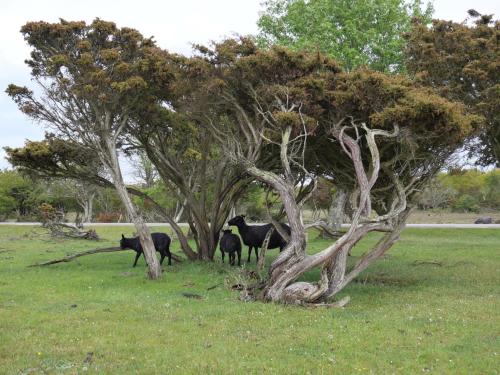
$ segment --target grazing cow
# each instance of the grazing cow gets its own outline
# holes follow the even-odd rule
[[[165,257],[168,257],[168,265],[171,265],[171,254],[169,249],[171,241],[170,237],[164,233],[153,233],[151,234],[155,249],[155,250],[161,254],[160,264],[162,264]],[[136,267],[139,258],[142,253],[143,255],[143,249],[139,239],[139,237],[127,238],[122,234],[122,238],[120,241],[120,247],[123,249],[132,249],[136,251],[136,255],[133,267]]]
[[[225,252],[229,254],[230,265],[233,266],[235,265],[235,257],[237,253],[238,259],[238,266],[241,266],[241,243],[240,239],[237,235],[230,233],[233,232],[229,229],[227,230],[223,230],[223,235],[220,241],[220,248],[222,255],[222,262],[224,263]]]
[[[268,232],[273,226],[272,224],[258,225],[247,225],[244,219],[244,215],[239,215],[229,220],[228,225],[238,227],[239,233],[245,245],[249,246],[248,258],[248,262],[250,262],[252,248],[254,248],[256,257],[258,261],[258,248],[262,247],[263,242]],[[268,249],[280,248],[281,252],[287,243],[278,232],[276,229],[273,233],[268,244]],[[285,224],[281,224],[282,228],[290,235],[291,231],[289,226]]]

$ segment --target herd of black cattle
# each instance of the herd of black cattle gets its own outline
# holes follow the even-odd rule
[[[228,221],[228,225],[237,227],[243,243],[249,247],[248,258],[247,262],[250,262],[252,249],[254,250],[257,261],[258,259],[258,249],[262,247],[264,241],[267,234],[273,226],[272,224],[258,225],[247,225],[244,219],[244,215],[238,215]],[[236,254],[238,258],[238,266],[241,266],[241,251],[242,247],[240,237],[232,233],[230,229],[224,231],[220,240],[220,248],[222,255],[222,262],[224,262],[225,254],[229,254],[229,260],[231,265],[235,265]],[[152,233],[152,238],[156,251],[161,254],[160,264],[162,264],[165,258],[168,257],[168,265],[171,265],[171,254],[170,249],[171,239],[166,233]],[[139,237],[127,238],[122,235],[119,246],[123,249],[132,249],[136,251],[136,255],[133,267],[135,267],[139,258],[143,252]],[[280,248],[280,252],[285,247],[286,243],[285,239],[274,229],[269,240],[268,249]],[[290,236],[290,227],[285,224],[281,224],[283,230]]]

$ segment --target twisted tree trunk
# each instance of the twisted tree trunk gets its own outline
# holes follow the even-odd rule
[[[397,128],[394,134],[380,130],[371,130],[362,125],[370,152],[371,162],[367,172],[363,163],[359,142],[344,133],[344,128],[340,128],[341,121],[332,131],[332,135],[340,142],[352,161],[355,170],[357,183],[357,194],[352,194],[354,211],[350,228],[334,243],[322,251],[313,255],[306,254],[306,244],[305,229],[302,219],[300,205],[296,201],[293,177],[288,156],[291,128],[287,128],[282,132],[281,149],[282,175],[259,169],[245,158],[239,159],[249,174],[273,187],[281,197],[291,230],[289,241],[284,251],[280,253],[269,269],[268,277],[261,298],[270,301],[278,301],[288,303],[323,303],[340,291],[343,287],[392,246],[404,226],[407,213],[405,190],[401,187],[395,173],[390,174],[394,180],[395,187],[393,203],[387,214],[372,219],[371,190],[377,180],[380,167],[379,153],[375,140],[375,134],[390,137],[397,133]],[[364,236],[373,231],[387,232],[382,241],[377,244],[346,277],[347,254]],[[318,266],[322,267],[320,280],[314,283],[306,282],[296,282],[297,278],[313,268]]]
[[[129,217],[134,224],[142,246],[145,259],[148,266],[148,276],[151,280],[160,278],[162,273],[159,261],[156,256],[156,252],[149,228],[145,224],[143,219],[138,213],[129,195],[126,187],[123,178],[118,158],[115,139],[109,135],[105,135],[104,140],[108,158],[104,157],[102,161],[108,168],[113,179],[113,183],[122,203],[124,206]]]
[[[330,298],[339,292],[353,280],[371,264],[386,253],[399,238],[401,233],[405,227],[406,221],[412,209],[408,208],[395,218],[393,228],[382,237],[372,249],[365,253],[352,269],[349,273],[345,274],[345,265],[343,273],[339,272],[340,277],[333,283],[330,285],[328,293],[325,297]]]
[[[138,214],[123,182],[117,181],[115,185],[117,192],[129,216],[134,224],[141,243],[148,268],[148,277],[151,279],[157,279],[161,277],[161,268],[158,260],[156,256],[156,251],[151,236],[151,232],[144,222],[143,218]]]

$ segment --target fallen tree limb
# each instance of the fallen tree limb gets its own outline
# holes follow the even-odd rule
[[[66,223],[52,221],[44,222],[42,226],[49,231],[52,237],[58,237],[80,239],[94,240],[98,241],[99,237],[94,229],[90,229],[86,231],[83,230],[74,225]]]
[[[109,252],[126,251],[131,249],[122,249],[119,247],[109,247],[105,248],[101,248],[89,250],[81,252],[68,255],[64,257],[48,261],[41,263],[34,264],[27,267],[45,266],[59,263],[68,262],[73,260],[79,257],[92,254]],[[172,259],[178,262],[182,262],[183,259],[177,255],[172,253]]]
[[[94,249],[82,252],[71,254],[64,257],[48,261],[41,263],[34,264],[27,267],[44,266],[45,266],[58,263],[67,262],[71,261],[79,257],[98,253],[124,251],[128,249],[122,249],[119,247],[109,247],[107,248],[102,248]]]

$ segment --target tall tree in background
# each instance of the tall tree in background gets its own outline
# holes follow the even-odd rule
[[[46,186],[49,197],[58,198],[63,198],[75,201],[76,204],[79,209],[77,217],[75,221],[83,223],[91,222],[93,214],[94,201],[97,194],[97,187],[91,183],[82,180],[66,179],[54,180],[41,181]],[[82,215],[80,218],[80,212]]]
[[[18,219],[24,215],[35,211],[32,206],[28,203],[35,189],[34,183],[16,171],[0,170],[0,221],[14,214]]]
[[[158,179],[158,174],[154,166],[141,149],[135,155],[131,155],[130,161],[133,169],[133,174],[136,179],[141,186],[145,188],[151,188]]]
[[[170,101],[172,108],[156,107],[136,121],[131,130],[129,139],[133,146],[142,149],[156,169],[166,189],[174,194],[180,205],[184,207],[183,211],[195,240],[197,249],[196,253],[184,250],[188,257],[206,260],[212,259],[216,251],[220,232],[226,220],[232,205],[242,192],[248,182],[238,169],[228,164],[228,158],[217,148],[205,116],[215,109],[211,108],[204,99],[191,91],[203,90],[204,85],[195,88],[197,82],[196,78],[181,74],[182,79],[178,79],[179,85],[191,88]],[[173,217],[169,222],[175,230],[179,240],[185,236]],[[186,58],[186,64],[193,63],[192,59]],[[211,72],[202,73],[210,76]]]
[[[7,92],[19,106],[20,110],[31,118],[48,126],[62,139],[77,141],[95,152],[105,170],[109,175],[130,217],[134,223],[144,249],[150,278],[160,278],[161,271],[149,230],[134,206],[125,186],[119,161],[118,152],[121,139],[135,113],[142,110],[164,92],[168,92],[169,69],[152,40],[143,37],[138,31],[128,28],[117,28],[115,24],[97,19],[88,25],[84,22],[68,22],[62,19],[59,23],[31,22],[22,27],[21,31],[32,50],[31,57],[27,62],[34,80],[41,89],[41,96],[37,97],[32,91],[25,87],[9,85]]]
[[[269,46],[276,44],[286,46],[297,50],[304,49],[311,51],[317,50],[336,59],[344,69],[351,70],[362,65],[366,65],[373,69],[388,72],[400,72],[404,70],[404,52],[405,41],[402,34],[410,29],[412,17],[420,17],[424,22],[429,22],[433,9],[429,2],[423,9],[421,0],[381,0],[377,1],[355,0],[268,0],[263,2],[264,10],[258,22],[259,30],[258,40],[262,45]]]
[[[478,164],[483,165],[494,164],[500,168],[500,22],[489,15],[482,15],[471,9],[469,14],[473,20],[472,24],[438,20],[434,20],[431,27],[417,21],[407,37],[408,43],[406,54],[408,71],[415,75],[417,79],[434,88],[438,89],[441,94],[449,99],[463,102],[471,112],[482,115],[484,119],[480,132],[475,134],[479,136],[480,143],[471,143],[469,148],[473,156],[478,157]]]

